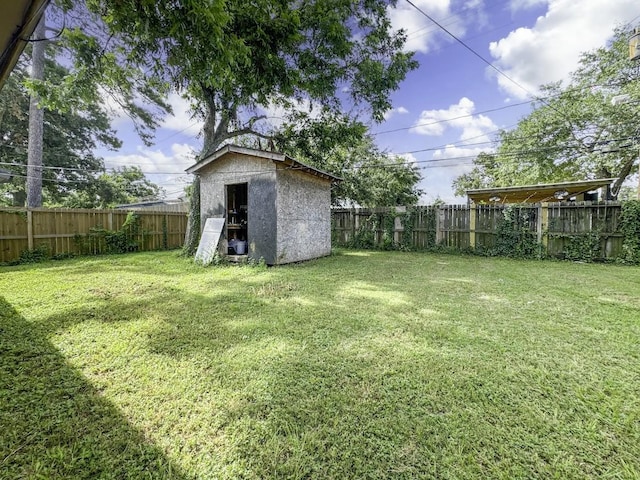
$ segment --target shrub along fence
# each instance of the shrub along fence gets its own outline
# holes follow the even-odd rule
[[[585,261],[602,260],[615,260],[633,263],[640,262],[640,201],[630,201],[625,203],[610,202],[550,203],[514,205],[451,205],[361,209],[333,209],[332,214],[332,231],[334,245],[368,248],[418,250],[441,249],[474,252],[479,254],[534,258],[551,257]]]
[[[21,208],[0,207],[0,262],[11,262],[26,259],[31,255],[62,256],[73,254],[96,254],[137,250],[144,251],[177,248],[182,245],[186,229],[187,217],[185,213],[181,212],[139,210],[135,211],[118,210]]]

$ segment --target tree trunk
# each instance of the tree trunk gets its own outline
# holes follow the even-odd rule
[[[611,194],[614,199],[617,197],[624,182],[629,175],[636,159],[635,157],[628,159],[622,167],[618,176],[618,177],[611,188]],[[640,190],[639,193],[640,196]]]
[[[27,196],[27,207],[34,208],[42,206],[42,186],[43,140],[44,114],[43,110],[39,107],[37,95],[32,94],[30,99],[29,118],[28,161],[26,186]],[[32,56],[32,67],[31,78],[43,81],[44,75],[45,41],[36,41],[33,43]],[[45,17],[44,14],[35,30],[32,38],[36,40],[44,39],[45,33]]]
[[[193,188],[190,201],[189,214],[187,227],[185,235],[185,241],[183,247],[183,254],[189,256],[193,256],[197,250],[200,238],[201,223],[200,204],[200,177],[199,175],[194,179]]]
[[[227,133],[228,125],[228,119],[225,124],[225,118],[220,119],[220,124],[216,125],[217,117],[217,111],[214,92],[202,86],[207,112],[203,128],[203,149],[198,159],[202,159],[215,152],[222,142],[223,138],[219,133]],[[190,202],[188,223],[182,252],[186,255],[191,256],[196,253],[200,238],[201,230],[200,178],[197,175],[193,184],[193,190]]]

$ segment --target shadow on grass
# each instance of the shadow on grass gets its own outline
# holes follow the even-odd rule
[[[0,298],[0,479],[34,478],[115,478],[160,478],[183,479],[187,478],[163,453],[140,433],[73,368],[47,339],[44,332],[21,317],[5,299]]]
[[[98,345],[116,350],[99,359],[99,368],[112,369],[116,388],[147,402],[168,445],[190,436],[193,446],[174,451],[204,478],[566,478],[624,477],[633,478],[637,470],[637,429],[602,409],[603,373],[594,377],[575,353],[556,358],[563,350],[545,349],[526,343],[530,330],[507,329],[494,333],[495,320],[480,325],[472,313],[484,309],[458,297],[475,295],[462,273],[448,273],[447,287],[429,302],[421,298],[427,287],[408,287],[407,273],[421,279],[423,272],[408,267],[417,256],[392,256],[372,265],[366,257],[345,257],[348,262],[326,259],[335,265],[315,270],[309,264],[269,270],[269,275],[230,276],[228,281],[176,285],[140,281],[135,295],[111,284],[89,287],[87,301],[46,318],[38,331],[19,318],[14,319],[15,336],[24,329],[25,337],[6,341],[26,350],[31,338],[55,359],[48,371],[39,372],[38,363],[31,365],[36,380],[26,379],[31,407],[12,399],[11,408],[27,419],[21,423],[39,425],[39,419],[31,420],[33,406],[43,395],[40,385],[53,379],[60,385],[69,374],[75,387],[60,393],[51,385],[43,390],[58,402],[46,402],[52,417],[59,415],[58,405],[82,399],[89,405],[88,424],[97,423],[88,436],[111,430],[92,409],[105,409],[115,425],[113,439],[84,442],[103,452],[96,462],[103,470],[87,477],[107,476],[110,466],[122,479],[128,476],[109,452],[128,449],[117,446],[130,434],[133,444],[149,445],[69,367],[51,345],[41,339],[86,321],[74,334],[97,342],[79,345],[78,355],[87,356]],[[133,468],[154,464],[150,477],[171,476],[162,454],[151,446],[128,462]],[[31,441],[15,438],[21,426],[12,426],[10,445],[16,459]],[[633,405],[637,396],[627,387],[618,394],[621,404]],[[132,267],[152,277],[165,268],[141,264]],[[10,386],[23,381],[15,374],[0,391],[20,392]],[[31,448],[32,459],[48,452],[46,446]],[[574,363],[572,373],[556,367],[566,360]],[[518,359],[533,354],[533,362],[511,364],[510,359]],[[71,430],[84,428],[84,422],[68,422]],[[154,397],[146,387],[159,384]],[[50,438],[44,426],[39,438]],[[621,385],[633,384],[620,375]],[[175,415],[176,408],[191,415]],[[570,400],[581,394],[578,405]],[[571,329],[563,337],[571,339]]]

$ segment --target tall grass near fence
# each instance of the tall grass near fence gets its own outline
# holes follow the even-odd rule
[[[360,209],[333,209],[333,239],[335,245],[362,248],[418,250],[431,250],[435,248],[491,255],[532,258],[548,257],[587,261],[615,260],[630,263],[640,263],[640,202],[594,202],[510,205],[453,205]]]

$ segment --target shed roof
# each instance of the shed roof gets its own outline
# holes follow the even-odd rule
[[[194,165],[187,169],[187,173],[196,174],[206,166],[227,155],[234,153],[270,160],[276,163],[279,163],[293,170],[300,170],[312,175],[320,177],[330,181],[341,181],[341,178],[329,173],[313,167],[304,164],[283,153],[273,152],[231,145],[226,145],[210,155],[200,160]]]
[[[601,187],[610,185],[616,179],[612,178],[601,178],[603,179],[531,185],[507,187],[501,187],[467,190],[466,193],[469,199],[476,203],[535,203],[561,201],[569,198]]]
[[[29,40],[29,39],[40,20],[49,0],[5,0],[0,3],[0,89],[1,89]]]

